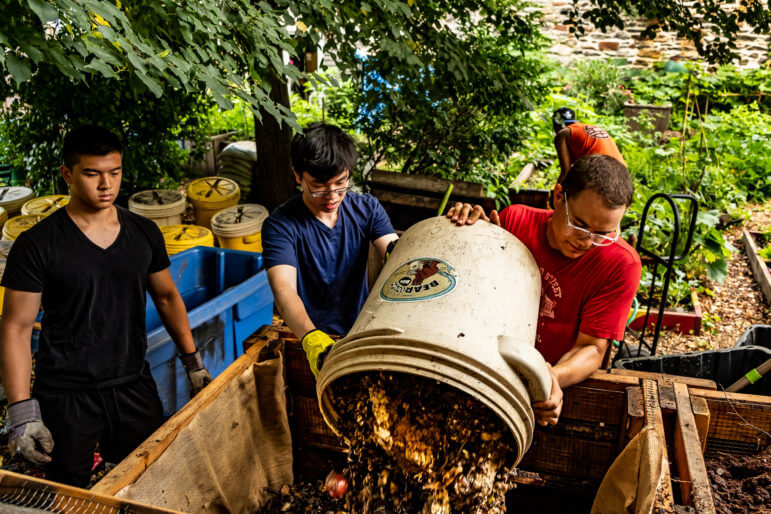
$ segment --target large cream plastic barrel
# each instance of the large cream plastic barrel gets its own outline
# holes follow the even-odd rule
[[[211,229],[211,218],[219,211],[237,204],[240,198],[240,190],[238,185],[235,181],[222,177],[206,177],[194,181],[189,184],[187,190],[187,195],[194,207],[196,225]]]
[[[6,264],[7,257],[11,247],[14,241],[0,240],[0,280],[2,280]],[[0,287],[0,316],[2,313],[4,298],[4,287]]]
[[[46,216],[38,214],[33,214],[31,215],[23,215],[14,217],[10,219],[3,225],[2,234],[2,240],[14,240],[23,232],[29,229]]]
[[[168,254],[172,255],[196,246],[201,246],[214,247],[214,240],[212,232],[206,228],[194,225],[169,225],[160,227],[165,240],[165,244]]]
[[[34,197],[34,192],[28,187],[6,186],[4,187],[0,187],[0,207],[6,208],[9,218],[19,214],[22,207],[26,202]]]
[[[222,210],[215,214],[211,221],[212,231],[217,237],[220,247],[224,248],[257,252],[262,252],[261,230],[263,223],[269,214],[264,206],[256,204],[245,204],[235,206]]]
[[[181,191],[173,190],[148,190],[135,193],[129,199],[128,206],[130,211],[155,221],[159,226],[178,225],[182,223],[182,215],[184,212],[187,204],[185,196]]]
[[[531,444],[534,422],[531,401],[543,401],[550,396],[551,380],[544,358],[534,349],[541,286],[539,269],[532,255],[520,241],[500,227],[484,222],[458,228],[444,217],[423,220],[405,232],[386,263],[354,325],[346,337],[334,345],[321,370],[317,382],[317,393],[322,413],[327,423],[336,431],[337,415],[333,401],[346,402],[346,398],[330,394],[336,379],[354,373],[380,371],[400,372],[439,380],[471,395],[491,409],[509,427],[518,446],[517,463]]]
[[[40,214],[46,216],[67,205],[70,199],[69,195],[49,195],[31,199],[21,207],[21,215]]]

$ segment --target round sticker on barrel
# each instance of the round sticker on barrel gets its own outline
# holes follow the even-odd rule
[[[448,263],[441,259],[429,257],[422,257],[405,263],[400,266],[387,278],[380,291],[380,298],[389,301],[417,301],[433,299],[450,293],[456,287],[458,275],[455,269]]]

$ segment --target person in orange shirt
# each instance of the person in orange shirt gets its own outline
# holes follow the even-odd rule
[[[562,183],[573,163],[583,156],[591,154],[600,154],[610,156],[627,166],[615,142],[605,130],[597,126],[584,124],[577,121],[573,109],[562,107],[554,111],[552,118],[555,135],[554,143],[560,164],[561,172],[557,183]]]

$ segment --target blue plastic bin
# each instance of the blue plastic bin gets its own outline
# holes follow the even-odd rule
[[[187,308],[193,336],[204,363],[214,378],[243,353],[242,342],[261,326],[272,322],[273,296],[268,284],[266,271],[262,270],[262,254],[249,252],[196,246],[171,257],[170,271]],[[156,382],[166,415],[171,415],[182,407],[190,398],[189,383],[173,342],[163,326],[154,305],[148,295],[146,317],[147,339],[147,359]]]
[[[193,336],[204,363],[214,378],[243,353],[242,342],[261,326],[272,323],[273,297],[267,279],[267,274],[262,268],[262,255],[258,253],[206,247],[193,247],[170,257],[170,272],[186,306]],[[190,386],[183,367],[177,356],[176,347],[163,326],[154,304],[148,294],[146,311],[147,359],[158,388],[165,415],[169,416],[179,410],[190,398]],[[37,351],[38,333],[33,333],[32,350]]]

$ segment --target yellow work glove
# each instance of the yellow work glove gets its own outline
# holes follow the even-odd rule
[[[306,354],[311,370],[316,378],[317,378],[324,359],[334,343],[330,336],[317,328],[307,333],[302,339],[302,346]]]

